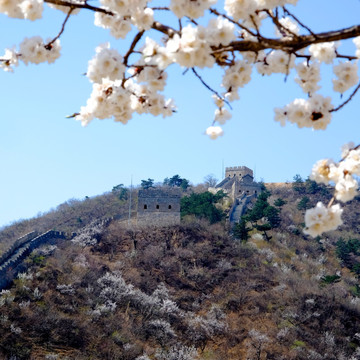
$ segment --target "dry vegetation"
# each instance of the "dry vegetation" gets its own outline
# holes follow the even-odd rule
[[[84,214],[88,213],[87,224],[73,241],[64,241],[56,247],[45,247],[34,252],[27,261],[27,271],[19,276],[11,289],[3,292],[0,298],[0,359],[89,359],[186,360],[197,359],[220,360],[255,360],[270,359],[283,360],[360,359],[360,294],[356,291],[359,281],[358,276],[343,265],[336,255],[336,242],[340,239],[359,238],[356,220],[359,210],[359,199],[352,201],[347,208],[343,228],[321,238],[311,239],[301,234],[304,210],[298,210],[297,205],[306,194],[312,204],[330,195],[325,193],[300,194],[290,186],[266,185],[272,194],[268,201],[273,204],[279,197],[286,201],[281,210],[281,222],[279,227],[269,231],[270,242],[254,229],[247,243],[234,240],[223,223],[211,225],[201,221],[188,222],[176,227],[150,228],[146,229],[128,228],[117,219],[106,226],[90,221],[93,210],[85,211],[87,201],[77,204]],[[109,213],[113,203],[102,214]],[[80,214],[74,213],[74,223]]]

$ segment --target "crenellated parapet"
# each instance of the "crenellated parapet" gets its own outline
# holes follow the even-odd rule
[[[227,178],[231,178],[236,177],[240,179],[247,175],[251,176],[253,179],[253,170],[245,166],[236,166],[234,167],[226,167],[225,172],[225,177]]]

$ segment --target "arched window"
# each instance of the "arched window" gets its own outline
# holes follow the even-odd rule
[[[156,209],[159,209],[159,205],[156,205]]]
[[[168,209],[171,209],[173,207],[170,205],[168,205]]]
[[[147,204],[144,204],[144,209],[147,209]]]

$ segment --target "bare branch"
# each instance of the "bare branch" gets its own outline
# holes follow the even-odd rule
[[[71,14],[74,9],[73,7],[71,8],[70,8],[68,13],[62,25],[62,27],[60,31],[56,37],[47,44],[46,43],[45,47],[47,50],[51,50],[52,46],[52,45],[56,40],[60,38],[60,37],[64,31],[65,30],[65,26],[67,22],[70,17]]]
[[[225,18],[229,21],[242,29],[246,31],[253,36],[256,36],[256,34],[248,28],[240,23],[235,21],[226,15],[219,12],[215,9],[214,8],[210,8],[209,11],[214,14],[218,16],[221,16]]]
[[[275,17],[270,10],[266,9],[267,10],[263,10],[272,20],[274,24],[283,35],[287,35],[289,34],[296,38],[299,36],[293,32],[289,29],[282,25],[278,19],[276,15]]]
[[[262,37],[260,42],[250,41],[246,40],[240,41],[234,41],[225,47],[228,49],[231,48],[235,51],[252,51],[257,52],[268,49],[277,49],[289,52],[294,52],[307,47],[312,44],[322,43],[350,39],[360,35],[360,24],[343,29],[320,33],[312,35],[302,35],[295,38],[291,38],[271,39]],[[220,50],[221,46],[217,47],[214,47],[213,50]]]
[[[231,104],[222,96],[216,91],[209,86],[196,71],[195,68],[191,68],[192,71],[195,75],[207,89],[214,93],[218,98],[222,100],[232,109]]]
[[[153,10],[162,10],[169,11],[171,10],[167,7],[149,7]]]
[[[335,108],[330,110],[329,112],[335,112],[339,110],[352,100],[352,99],[360,88],[360,83],[359,83],[347,100],[342,103],[342,104]]]
[[[134,38],[129,49],[125,55],[124,57],[124,61],[123,62],[125,66],[128,66],[128,60],[129,56],[133,53],[135,47],[140,40],[143,35],[145,31],[143,30],[144,31],[139,32]]]
[[[97,12],[100,12],[109,15],[115,15],[112,12],[103,8],[97,7],[90,5],[85,1],[83,2],[85,3],[72,3],[71,1],[61,0],[44,0],[44,2],[49,3],[55,5],[63,6],[71,8],[75,8],[86,9]]]
[[[284,13],[288,15],[294,19],[299,25],[308,31],[311,35],[316,36],[310,28],[304,24],[296,17],[291,13],[284,7],[283,8]]]
[[[170,27],[162,24],[161,23],[156,21],[156,22],[153,23],[152,28],[153,29],[158,31],[170,37],[170,38],[174,36],[175,33],[177,33],[177,31]]]

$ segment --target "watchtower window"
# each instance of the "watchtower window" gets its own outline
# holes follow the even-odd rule
[[[170,205],[168,205],[168,209],[171,209],[173,207]]]
[[[147,209],[147,204],[144,204],[144,209]]]
[[[159,209],[159,205],[156,205],[156,209]]]

